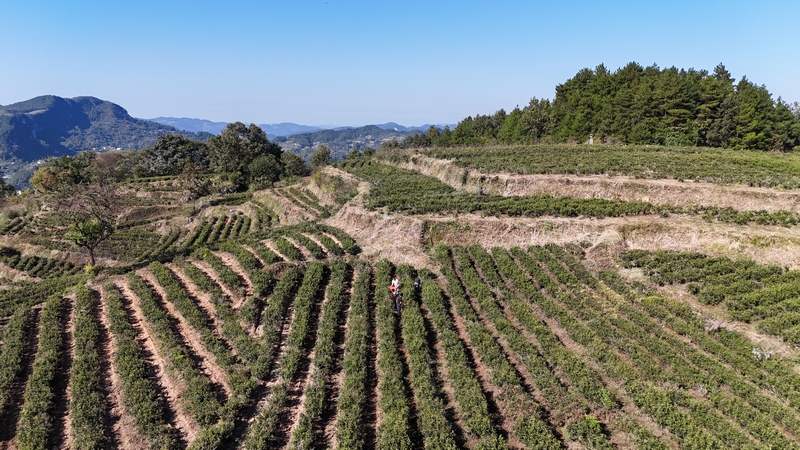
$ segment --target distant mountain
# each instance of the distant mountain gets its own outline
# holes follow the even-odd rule
[[[405,127],[407,126],[400,125],[394,122],[389,122],[384,124],[377,124],[376,126],[382,129],[387,130],[392,130],[408,132],[412,133],[421,131],[425,132],[432,126],[439,128],[440,130],[447,126],[451,129],[455,128],[456,124],[437,124],[435,125],[427,124],[419,126]]]
[[[111,102],[92,97],[79,97],[68,99],[50,95],[37,97],[26,101],[0,107],[0,156],[3,160],[34,161],[50,156],[70,155],[86,149],[139,149],[153,145],[159,135],[180,132],[177,128],[131,117],[124,108]],[[207,139],[211,134],[182,132],[188,137],[194,139]]]
[[[323,129],[322,127],[302,125],[291,123],[280,123],[276,124],[262,124],[258,125],[269,135],[280,136],[290,136],[298,134],[318,131]]]
[[[290,151],[298,154],[308,160],[315,149],[320,145],[325,145],[329,147],[335,160],[343,159],[354,147],[362,150],[368,147],[378,149],[385,142],[395,139],[401,141],[412,132],[392,129],[384,129],[375,125],[369,125],[363,127],[321,130],[316,132],[296,134],[288,137],[279,137],[273,140],[280,145],[284,151]]]
[[[225,122],[215,122],[203,119],[191,118],[158,117],[148,120],[173,127],[178,129],[193,132],[207,132],[215,135],[220,133],[228,124]]]
[[[208,132],[214,134],[218,134],[227,126],[228,122],[213,122],[208,120],[191,118],[158,117],[149,120],[162,124],[174,127],[183,130],[194,132]],[[311,132],[322,130],[322,127],[302,125],[291,123],[280,123],[276,124],[258,124],[271,139],[280,136],[289,136],[300,133]]]

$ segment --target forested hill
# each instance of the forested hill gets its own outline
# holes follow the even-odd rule
[[[180,131],[173,127],[131,117],[125,109],[113,103],[92,97],[79,97],[68,99],[55,96],[41,96],[25,101],[0,107],[0,155],[6,165],[10,161],[23,162],[34,161],[50,156],[68,155],[82,150],[112,148],[139,149],[154,145],[157,137],[169,133],[180,133],[192,139],[206,139],[212,135],[205,133],[193,133]]]
[[[287,137],[278,137],[273,141],[281,145],[284,151],[290,151],[308,159],[318,145],[325,145],[330,148],[332,157],[337,160],[342,159],[354,148],[362,150],[368,147],[376,149],[381,147],[382,143],[394,140],[402,140],[409,132],[393,129],[384,129],[375,125],[369,125],[364,127],[324,130],[308,133],[302,133]]]
[[[533,98],[525,108],[516,108],[509,113],[501,110],[492,115],[480,115],[465,118],[452,130],[431,129],[426,133],[411,136],[404,141],[404,146],[441,146],[488,143],[586,142],[592,134],[595,142],[741,148],[760,150],[790,151],[800,149],[800,103],[785,103],[780,97],[775,100],[765,86],[755,84],[743,76],[737,83],[721,63],[711,72],[704,70],[645,67],[633,62],[612,73],[602,64],[593,69],[582,69],[572,78],[557,86],[554,100]]]

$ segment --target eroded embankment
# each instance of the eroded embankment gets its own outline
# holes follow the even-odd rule
[[[397,166],[434,177],[455,188],[476,191],[482,186],[487,193],[506,196],[519,195],[545,195],[581,198],[600,198],[630,201],[645,201],[653,204],[688,207],[699,206],[729,207],[739,210],[756,211],[760,210],[773,211],[784,210],[800,212],[800,190],[787,191],[775,189],[667,179],[640,179],[622,176],[532,175],[517,175],[505,173],[482,173],[476,170],[466,170],[453,164],[449,161],[437,159],[415,154],[408,162]]]

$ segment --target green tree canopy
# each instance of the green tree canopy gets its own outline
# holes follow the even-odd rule
[[[220,134],[209,139],[208,144],[208,158],[212,167],[216,172],[225,173],[238,189],[246,189],[250,182],[252,174],[250,172],[251,164],[256,158],[269,155],[273,157],[275,161],[280,161],[282,150],[280,146],[269,141],[264,131],[256,125],[251,123],[249,127],[240,122],[235,122],[228,125]]]
[[[304,159],[295,153],[289,152],[285,152],[281,155],[281,159],[280,161],[283,167],[284,172],[287,177],[296,176],[302,177],[308,175],[310,171],[309,168]]]
[[[184,166],[189,162],[207,167],[208,163],[203,155],[208,151],[205,143],[188,139],[180,134],[167,134],[159,137],[153,146],[144,150],[140,164],[142,171],[148,176],[179,175],[182,171]]]
[[[272,154],[267,154],[256,157],[248,166],[248,171],[252,182],[257,182],[263,184],[267,184],[275,182],[280,178],[282,167]]]
[[[67,186],[90,182],[93,177],[93,171],[91,168],[97,155],[94,151],[84,151],[75,156],[64,156],[57,158],[48,158],[34,173],[31,179],[31,184],[36,191],[44,193],[57,191],[62,188]]]
[[[311,159],[311,164],[312,168],[320,168],[329,165],[333,163],[333,161],[330,148],[324,145],[320,145],[313,153]]]
[[[507,113],[502,109],[491,115],[466,116],[451,133],[421,132],[406,138],[400,147],[528,143],[541,142],[586,142],[592,134],[596,142],[725,147],[758,150],[788,151],[800,148],[800,104],[793,107],[780,100],[773,100],[765,86],[757,86],[744,77],[737,83],[722,63],[717,65],[711,74],[706,70],[648,67],[632,62],[614,72],[601,64],[594,69],[585,68],[557,87],[553,101],[533,98],[526,107]]]
[[[16,189],[13,185],[9,184],[4,180],[0,177],[0,198],[5,197],[9,197],[15,195],[16,191]]]

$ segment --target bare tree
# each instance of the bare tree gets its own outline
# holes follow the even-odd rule
[[[51,196],[51,204],[55,212],[68,227],[65,237],[79,247],[85,248],[89,254],[91,264],[95,265],[95,250],[103,242],[110,238],[115,233],[120,204],[120,198],[115,184],[97,180],[93,182],[64,186]]]

